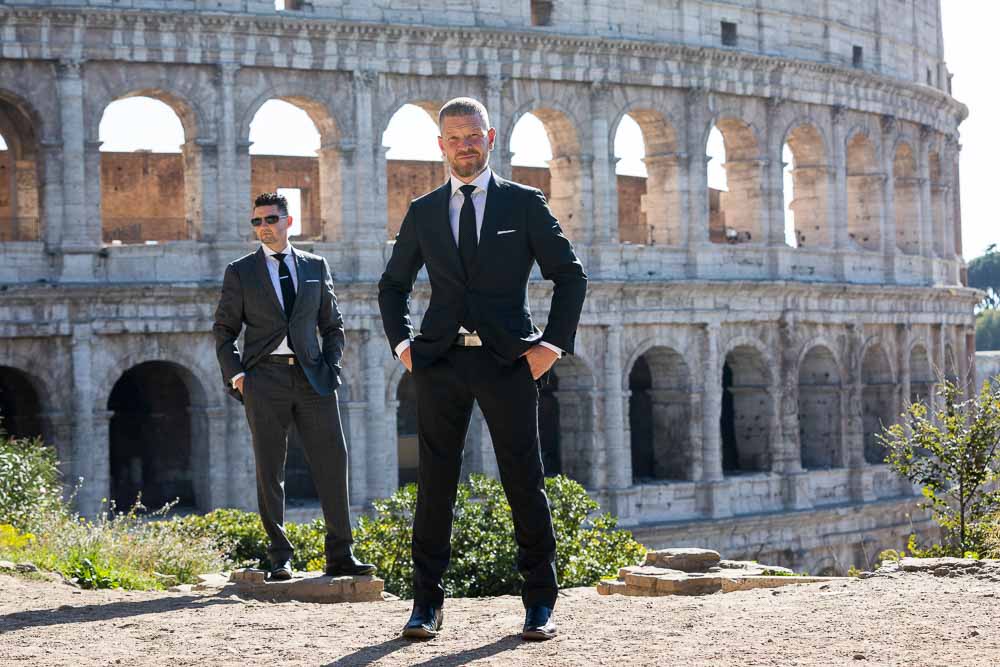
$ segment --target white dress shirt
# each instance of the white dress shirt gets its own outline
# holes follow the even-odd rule
[[[266,264],[273,288],[277,296],[279,304],[284,308],[283,298],[280,281],[278,258],[274,257],[277,253],[265,244],[262,244]],[[298,281],[296,267],[292,251],[292,247],[289,242],[282,252],[284,256],[283,261],[288,268],[293,282],[294,292],[298,293]],[[270,354],[283,355],[295,355],[290,347],[286,336],[282,338],[279,344]],[[235,388],[235,381],[246,374],[239,373],[230,380]]]
[[[487,166],[469,185],[474,185],[475,189],[470,196],[475,210],[477,245],[480,238],[489,186],[492,176],[492,170]],[[460,189],[466,184],[452,173],[450,178],[451,190],[451,197],[449,201],[449,215],[451,231],[457,247],[459,243],[459,231],[461,210],[464,204],[465,196]],[[395,349],[396,355],[400,356],[410,345],[410,340],[406,339],[400,342]],[[554,351],[561,358],[562,349],[541,340],[540,344]],[[471,333],[461,326],[458,332],[464,334]]]

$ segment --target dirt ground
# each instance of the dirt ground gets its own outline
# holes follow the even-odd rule
[[[545,643],[524,643],[516,636],[524,617],[519,598],[451,599],[445,603],[445,627],[439,639],[415,644],[396,637],[410,610],[407,601],[330,605],[244,601],[224,590],[220,593],[81,591],[60,583],[0,575],[0,665],[168,665],[172,667],[191,665],[463,665],[468,663],[507,665],[861,665],[1000,665],[1000,583],[966,577],[950,579],[917,572],[898,579],[877,578],[706,596],[646,598],[597,595],[591,588],[564,591],[555,612],[560,637]]]

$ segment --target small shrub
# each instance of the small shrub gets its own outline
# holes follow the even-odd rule
[[[961,387],[945,380],[940,391],[941,407],[933,416],[923,403],[910,404],[903,416],[903,421],[888,427],[878,436],[888,450],[887,461],[893,469],[912,483],[921,485],[924,498],[921,507],[930,510],[935,521],[945,532],[939,555],[960,556],[969,551],[980,551],[986,536],[989,517],[1000,511],[1000,491],[996,488],[1000,478],[1000,390],[985,382],[978,396],[963,401]]]
[[[457,492],[452,537],[452,558],[444,579],[445,588],[452,597],[472,597],[519,594],[521,581],[515,567],[517,550],[510,510],[500,482],[480,475],[471,475],[468,483],[460,484]],[[642,559],[646,550],[632,538],[629,532],[616,529],[617,519],[607,514],[589,518],[600,507],[579,484],[564,476],[545,479],[557,540],[557,574],[562,587],[593,585],[626,565],[633,565]],[[416,485],[408,485],[389,498],[375,502],[373,517],[360,517],[355,534],[358,557],[377,565],[389,591],[402,597],[412,597],[412,568],[411,553],[412,519],[416,504]]]
[[[33,530],[38,528],[36,518],[61,505],[62,491],[55,453],[52,448],[44,445],[40,439],[25,439],[11,437],[0,428],[0,523],[14,526],[20,529]]]

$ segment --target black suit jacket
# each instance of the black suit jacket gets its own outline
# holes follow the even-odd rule
[[[466,277],[452,232],[449,217],[450,181],[434,191],[412,202],[401,226],[389,261],[379,284],[379,305],[385,331],[392,350],[403,340],[412,338],[411,351],[414,368],[427,367],[451,346],[463,321],[474,321],[484,344],[500,359],[511,363],[540,339],[571,353],[586,291],[587,276],[540,190],[504,180],[494,174],[489,185],[473,274]],[[536,260],[544,278],[555,283],[550,312],[544,334],[533,325],[527,295],[528,278]],[[419,269],[426,264],[431,286],[431,299],[415,338],[409,315],[409,295]]]
[[[227,265],[220,301],[216,311],[213,329],[218,357],[224,383],[233,396],[242,401],[240,393],[231,387],[230,380],[238,374],[249,370],[277,347],[283,337],[288,336],[298,361],[314,389],[321,395],[331,395],[341,383],[339,378],[345,340],[343,320],[339,311],[328,264],[323,257],[292,248],[298,283],[294,308],[290,319],[286,318],[268,272],[265,254],[262,248]],[[243,325],[246,325],[242,357],[235,344]]]

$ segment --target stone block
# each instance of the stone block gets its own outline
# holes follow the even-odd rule
[[[791,576],[740,576],[738,577],[723,577],[722,582],[722,592],[726,593],[766,588],[775,588],[792,585],[815,583],[826,583],[838,581],[851,581],[851,577],[813,577]]]
[[[266,571],[254,568],[235,569],[230,576],[230,581],[238,583],[259,584],[265,583],[266,579]]]
[[[597,586],[597,593],[601,595],[621,594],[625,594],[626,584],[622,581],[616,581],[606,580],[598,583]]]
[[[707,572],[708,568],[717,566],[721,560],[720,554],[713,550],[693,548],[674,548],[647,552],[646,556],[645,565],[677,570],[685,572]]]
[[[371,576],[345,577],[331,577],[314,573],[294,573],[292,579],[287,581],[260,581],[255,572],[249,576],[245,570],[241,578],[234,580],[237,594],[259,600],[276,602],[291,601],[326,603],[381,601],[384,584],[384,580]]]
[[[670,575],[657,577],[655,591],[657,595],[706,595],[721,591],[723,586],[723,577],[716,575],[693,576],[689,575]]]

